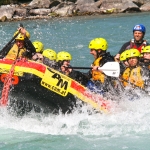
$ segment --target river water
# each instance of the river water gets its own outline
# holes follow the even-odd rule
[[[128,101],[122,94],[122,99],[118,107],[113,110],[110,114],[102,114],[98,113],[90,115],[86,110],[92,106],[87,106],[83,107],[83,113],[79,114],[77,110],[72,114],[47,115],[31,113],[22,117],[17,117],[10,114],[4,108],[0,108],[0,149],[5,150],[18,150],[16,149],[25,150],[49,150],[47,149],[56,150],[148,150],[150,146],[150,99],[145,97],[134,101]],[[91,40],[96,37],[102,37],[107,39],[109,47],[108,50],[113,56],[118,52],[123,43],[132,39],[132,29],[135,24],[145,24],[147,31],[145,37],[150,42],[150,22],[149,24],[150,17],[149,13],[134,13],[132,14],[104,15],[100,16],[72,17],[74,18],[59,18],[47,20],[37,20],[23,21],[21,22],[24,26],[30,32],[32,41],[36,40],[40,40],[44,43],[44,47],[53,49],[57,51],[65,50],[71,53],[73,58],[71,62],[72,66],[88,67],[92,63],[93,59],[89,52],[88,45]],[[18,25],[20,22],[0,22],[0,48],[2,49],[7,42],[11,39],[13,34],[16,30]]]

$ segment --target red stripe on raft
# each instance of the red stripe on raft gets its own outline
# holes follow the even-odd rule
[[[95,94],[90,91],[89,91],[84,87],[82,86],[78,83],[74,81],[72,81],[71,85],[71,89],[72,88],[79,92],[80,93],[81,93],[85,96],[90,99],[94,102],[98,104],[100,107],[101,105],[101,109],[108,111],[110,111],[112,104],[112,102],[104,99],[103,98],[101,95]]]
[[[45,65],[37,63],[33,61],[30,61],[22,59],[20,60],[18,60],[15,65],[16,66],[25,67],[35,69],[43,73],[45,73],[46,67]],[[0,59],[0,63],[4,64],[8,64],[12,65],[14,62],[14,60],[6,59]]]
[[[106,101],[99,95],[97,95],[95,96],[93,92],[92,94],[92,92],[87,90],[86,88],[82,86],[78,83],[74,81],[72,81],[71,85],[71,89],[72,88],[79,92],[80,93],[81,93],[88,98],[89,98],[95,102],[96,102],[96,103],[100,101],[102,102]]]

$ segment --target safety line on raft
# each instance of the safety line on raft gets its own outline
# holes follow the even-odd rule
[[[4,80],[4,84],[1,97],[0,101],[0,105],[3,106],[7,106],[8,102],[8,97],[11,85],[12,85],[12,78],[14,74],[14,70],[16,61],[13,62],[15,63],[13,63],[9,72]]]

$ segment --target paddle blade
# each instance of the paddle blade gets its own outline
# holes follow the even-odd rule
[[[118,62],[108,62],[106,63],[101,67],[98,68],[98,70],[102,70],[107,76],[118,77],[119,77],[120,73],[120,66]]]

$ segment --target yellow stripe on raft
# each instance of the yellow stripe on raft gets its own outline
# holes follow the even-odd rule
[[[64,97],[67,96],[68,93],[70,93],[74,95],[78,98],[84,102],[89,104],[94,108],[101,111],[102,112],[107,113],[109,110],[109,106],[110,106],[107,100],[104,100],[101,95],[93,93],[83,86],[74,80],[65,75],[60,73],[60,72],[48,67],[43,64],[36,63],[31,61],[27,61],[27,62],[16,63],[14,75],[21,76],[25,73],[33,74],[41,78],[41,86],[42,86]],[[0,62],[0,73],[9,73],[10,70],[12,66],[12,64],[7,64],[4,62]],[[41,68],[41,69],[39,68],[40,66]],[[29,62],[29,66],[28,64]],[[34,67],[35,65],[35,69]]]

